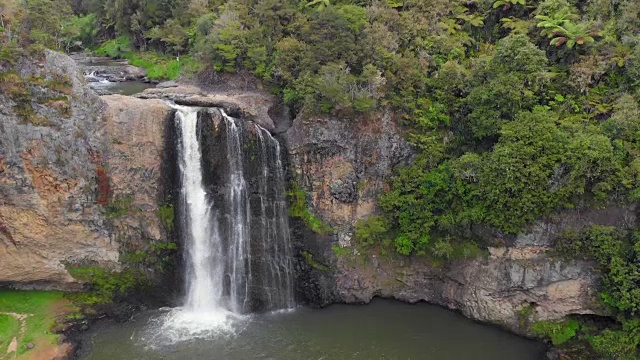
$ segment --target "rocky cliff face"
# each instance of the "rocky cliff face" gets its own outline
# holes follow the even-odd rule
[[[328,265],[337,266],[336,258],[331,249],[332,246],[349,246],[353,235],[353,226],[358,219],[363,219],[374,213],[377,196],[383,192],[394,167],[411,156],[411,151],[392,120],[390,114],[382,114],[367,121],[355,122],[349,119],[322,118],[296,119],[284,135],[288,149],[292,181],[307,193],[312,212],[332,227],[332,234],[327,236],[311,233],[298,219],[291,222],[297,250],[301,260],[298,264],[300,277],[300,292],[314,304],[326,305],[336,301],[347,301],[340,294],[339,273],[322,270]]]
[[[599,279],[593,270],[593,264],[585,262],[565,262],[548,255],[557,234],[565,229],[597,224],[630,227],[637,220],[633,208],[613,207],[596,211],[571,211],[536,223],[526,232],[514,237],[507,237],[479,228],[475,232],[492,245],[486,255],[470,260],[435,265],[423,258],[389,255],[363,254],[351,241],[355,222],[376,212],[375,199],[382,193],[394,166],[407,160],[411,155],[410,149],[388,115],[381,115],[374,119],[358,122],[334,119],[313,119],[305,123],[298,119],[286,134],[294,180],[307,191],[311,211],[333,229],[328,235],[312,234],[299,221],[294,228],[297,250],[302,255],[299,264],[300,279],[299,290],[311,302],[321,306],[333,302],[366,303],[376,296],[388,297],[410,302],[426,301],[460,311],[470,318],[498,324],[517,332],[526,331],[520,324],[525,320],[559,319],[570,314],[600,314],[596,291]],[[528,319],[521,319],[526,312]]]
[[[0,81],[0,240],[0,284],[21,288],[79,289],[80,285],[69,274],[65,268],[67,264],[91,264],[118,269],[121,258],[130,248],[143,248],[162,237],[156,214],[162,195],[161,177],[166,123],[170,108],[159,101],[147,101],[115,96],[101,99],[90,90],[72,59],[49,50],[40,62],[24,61]],[[114,201],[131,196],[131,201],[125,201],[127,208],[114,215]]]
[[[112,237],[121,247],[121,252],[125,255],[151,253],[153,245],[175,240],[167,232],[166,226],[171,224],[162,224],[157,211],[162,206],[171,207],[176,197],[171,186],[174,180],[174,148],[172,137],[173,110],[162,100],[143,100],[127,96],[109,95],[101,98],[106,104],[101,123],[101,133],[104,134],[107,145],[104,152],[106,174],[110,183],[110,201],[106,215],[109,220],[109,231]],[[123,261],[131,260],[124,257]]]
[[[4,90],[0,95],[0,197],[0,283],[26,287],[74,289],[74,281],[65,269],[64,263],[90,260],[108,266],[115,266],[118,259],[118,246],[109,236],[101,209],[96,200],[96,169],[101,163],[100,153],[105,144],[99,133],[100,122],[98,115],[104,110],[104,103],[86,87],[72,60],[65,56],[54,52],[47,52],[42,64],[17,69],[22,79],[31,78],[24,92],[32,97],[27,100],[34,113],[25,115],[9,84],[4,82]]]
[[[526,333],[527,329],[522,324],[527,321],[554,320],[574,314],[603,314],[603,309],[599,306],[597,290],[600,280],[594,270],[595,264],[584,261],[564,261],[554,257],[550,254],[556,234],[566,229],[578,229],[591,224],[597,224],[628,228],[636,221],[635,208],[610,207],[602,210],[566,212],[556,217],[538,221],[527,232],[511,238],[494,237],[494,246],[488,247],[488,254],[472,260],[458,261],[439,266],[419,258],[405,258],[394,256],[374,256],[358,261],[353,261],[359,257],[344,256],[337,259],[335,277],[337,285],[336,298],[346,302],[367,302],[374,296],[390,297],[410,302],[426,301],[460,311],[466,316],[480,321],[498,324],[517,332]]]

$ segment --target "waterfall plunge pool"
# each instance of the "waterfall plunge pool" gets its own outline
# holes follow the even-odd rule
[[[540,343],[515,336],[494,327],[479,324],[451,311],[423,303],[410,305],[390,300],[376,299],[367,306],[351,305],[334,305],[324,309],[299,308],[292,310],[227,319],[217,332],[210,332],[208,336],[188,339],[183,337],[177,343],[173,335],[162,328],[168,314],[160,310],[138,314],[132,321],[125,323],[101,322],[82,335],[79,356],[81,360],[112,360],[116,359],[139,360],[155,359],[174,360],[208,359],[223,360],[243,360],[258,359],[291,360],[321,359],[326,360],[371,360],[375,359],[422,360],[537,360],[544,359],[546,347]]]
[[[379,299],[366,306],[335,305],[321,310],[303,308],[266,313],[262,311],[293,307],[293,269],[280,144],[267,131],[254,124],[229,117],[220,109],[203,109],[175,106],[176,112],[176,131],[179,135],[180,173],[179,217],[186,259],[185,280],[186,295],[184,307],[140,313],[131,321],[123,324],[103,323],[83,335],[79,358],[96,360],[197,359],[233,360],[272,359],[276,360],[347,359],[514,360],[539,360],[545,352],[544,345],[512,335],[495,328],[481,325],[449,311],[425,304],[410,305]]]

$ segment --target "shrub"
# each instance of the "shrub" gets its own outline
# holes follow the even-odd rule
[[[389,225],[388,221],[384,217],[375,215],[369,217],[365,220],[358,220],[355,224],[355,238],[360,244],[369,245],[381,244],[388,237]]]
[[[640,319],[629,320],[623,321],[622,329],[618,330],[605,329],[597,335],[588,338],[589,342],[596,352],[608,359],[629,360],[634,360],[638,358],[638,348],[640,344]]]
[[[551,340],[552,344],[557,346],[565,343],[577,335],[575,334],[581,325],[575,320],[566,320],[561,322],[543,321],[535,322],[531,324],[532,333],[538,336],[548,338]]]
[[[289,204],[289,215],[296,218],[300,218],[309,229],[318,234],[326,234],[330,232],[331,228],[314,215],[307,206],[306,193],[294,183],[288,192]]]
[[[161,223],[167,230],[172,231],[174,228],[175,215],[174,210],[174,204],[163,204],[158,209],[158,217]]]
[[[314,259],[313,255],[309,252],[305,250],[301,253],[303,257],[309,266],[310,265],[312,268],[317,269],[323,271],[329,271],[330,269],[329,267],[321,263]]]
[[[67,269],[75,279],[86,282],[89,286],[89,291],[78,293],[71,293],[66,296],[83,309],[85,313],[90,314],[97,310],[96,306],[109,304],[126,295],[135,288],[146,285],[147,279],[141,271],[131,268],[127,268],[119,272],[94,266],[68,266]]]
[[[118,58],[124,56],[124,54],[134,51],[134,48],[131,39],[127,36],[123,35],[111,40],[105,42],[99,47],[95,51],[97,54],[104,55],[114,58]]]
[[[125,197],[119,197],[115,199],[108,203],[106,207],[106,212],[107,218],[116,219],[121,217],[129,213],[132,204],[134,199],[130,195]]]

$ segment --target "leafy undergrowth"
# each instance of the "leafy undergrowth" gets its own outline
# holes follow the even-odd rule
[[[178,58],[173,56],[169,56],[153,52],[143,52],[135,51],[131,43],[130,39],[125,36],[122,36],[104,43],[94,51],[98,54],[105,55],[114,58],[120,58],[127,59],[131,65],[144,68],[147,72],[147,78],[154,80],[172,80],[176,78],[183,72],[190,73],[196,72],[198,68],[198,63],[190,56],[182,56]]]
[[[293,183],[287,194],[289,199],[289,215],[293,217],[301,219],[308,228],[315,233],[323,235],[330,233],[332,229],[320,219],[312,213],[308,206],[305,191],[300,188],[296,183]]]
[[[66,268],[74,278],[89,284],[89,291],[70,294],[66,297],[73,302],[79,309],[82,314],[88,316],[92,316],[104,310],[103,307],[111,304],[120,297],[124,296],[134,289],[144,287],[147,281],[142,272],[132,268],[127,268],[120,272],[113,271],[94,266],[70,266]]]
[[[196,61],[189,56],[183,56],[178,59],[172,56],[167,56],[149,52],[137,52],[135,53],[128,53],[123,56],[124,58],[128,59],[131,65],[144,68],[147,72],[147,78],[154,80],[169,80],[176,79],[183,71],[190,72],[195,72],[198,66]]]
[[[548,338],[551,340],[552,344],[557,346],[565,343],[576,336],[577,331],[580,326],[579,322],[571,319],[562,322],[540,321],[536,322],[531,325],[531,329],[534,334],[543,338]]]
[[[28,316],[24,320],[26,327],[24,332],[20,331],[21,321],[12,316],[0,317],[0,354],[5,354],[8,345],[15,336],[18,340],[18,356],[27,356],[33,351],[26,346],[31,343],[34,349],[39,352],[49,347],[56,346],[58,335],[53,330],[57,318],[62,317],[67,310],[67,303],[62,292],[46,291],[26,291],[0,290],[0,313],[14,313]]]

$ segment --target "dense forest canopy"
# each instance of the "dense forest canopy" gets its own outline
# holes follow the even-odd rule
[[[193,60],[197,65],[192,71],[252,72],[299,115],[325,113],[355,122],[373,118],[366,115],[387,110],[393,113],[417,152],[413,163],[399,170],[380,202],[382,213],[356,225],[356,237],[362,246],[384,246],[403,254],[420,254],[442,259],[472,255],[477,244],[471,225],[484,225],[506,234],[519,232],[541,216],[576,207],[602,207],[609,203],[636,203],[640,194],[640,0],[413,0],[361,1],[335,0],[0,0],[2,41],[1,63],[8,63],[16,49],[42,45],[67,52],[88,46],[108,55],[134,58],[152,52]],[[603,299],[619,322],[610,329],[584,330],[588,345],[605,357],[621,359],[636,358],[640,335],[640,237],[634,232],[596,227],[582,234],[565,234],[559,247],[566,256],[596,259],[604,275]]]

